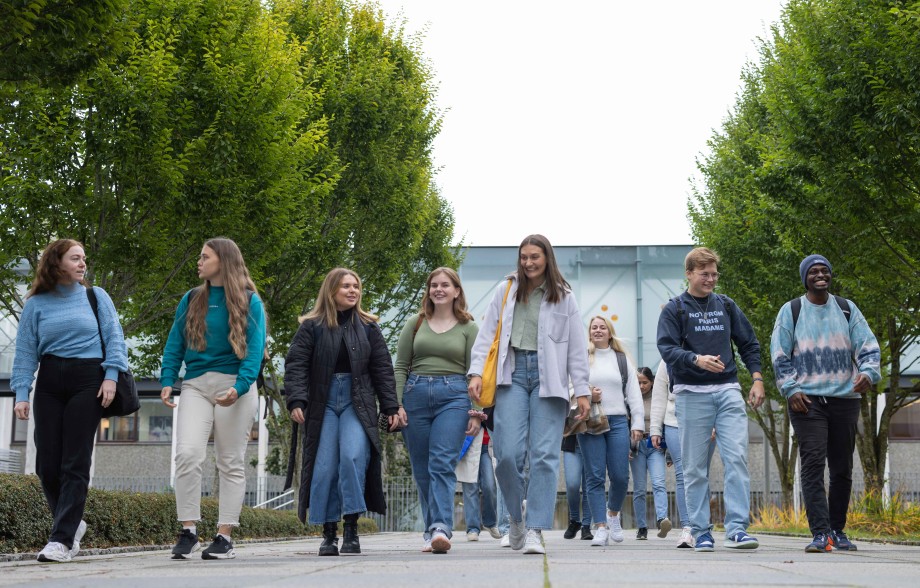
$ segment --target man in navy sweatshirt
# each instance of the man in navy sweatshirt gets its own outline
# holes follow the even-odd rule
[[[664,362],[668,365],[676,401],[676,414],[679,426],[686,500],[696,552],[714,551],[708,496],[708,463],[710,438],[715,427],[717,433],[716,440],[724,467],[725,547],[735,549],[756,549],[760,543],[745,532],[749,524],[750,500],[750,482],[747,464],[748,430],[747,415],[732,348],[733,343],[754,381],[748,397],[749,404],[756,409],[764,401],[764,387],[761,372],[760,345],[750,323],[736,303],[726,296],[712,293],[718,280],[718,254],[702,246],[689,252],[685,259],[685,270],[689,285],[688,290],[665,305],[658,321],[657,346]]]

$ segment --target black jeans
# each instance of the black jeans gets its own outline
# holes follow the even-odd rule
[[[840,531],[845,528],[852,484],[853,455],[860,407],[860,399],[808,396],[810,403],[807,414],[790,411],[790,418],[798,439],[801,464],[801,482],[807,517],[812,534],[826,533],[830,530]],[[829,490],[825,493],[825,462],[829,472]]]
[[[94,440],[102,414],[101,399],[96,397],[105,375],[99,359],[62,358],[45,354],[41,360],[34,396],[32,411],[35,419],[34,440],[36,451],[36,470],[53,517],[53,525],[50,540],[71,547],[75,533],[83,516],[87,496]]]

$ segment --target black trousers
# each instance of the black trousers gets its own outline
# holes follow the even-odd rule
[[[831,530],[841,531],[845,528],[852,484],[853,455],[860,407],[860,399],[808,396],[810,403],[807,414],[790,411],[790,419],[798,439],[801,464],[801,482],[807,517],[812,534],[825,533]],[[825,493],[825,463],[829,473],[829,489]]]
[[[94,440],[102,414],[101,399],[96,397],[105,375],[99,359],[62,358],[46,354],[41,360],[35,390],[32,411],[35,419],[34,440],[36,451],[36,470],[53,518],[53,525],[50,540],[71,548],[75,533],[83,516],[87,496]]]

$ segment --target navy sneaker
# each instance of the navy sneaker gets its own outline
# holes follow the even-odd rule
[[[814,536],[813,541],[806,546],[805,551],[807,553],[813,553],[828,552],[832,551],[833,541],[827,534],[819,533]]]
[[[856,551],[857,549],[856,545],[851,542],[843,530],[832,530],[830,538],[834,547],[839,550],[846,551]]]
[[[696,538],[694,549],[697,552],[714,552],[714,541],[711,533],[707,531]]]
[[[172,559],[188,559],[192,554],[200,549],[199,537],[188,529],[183,529],[178,536],[177,542],[172,551]]]
[[[202,553],[202,559],[208,560],[215,559],[232,559],[236,557],[232,542],[228,540],[222,535],[218,534],[214,538],[213,542]]]
[[[723,544],[725,548],[736,549],[755,549],[760,546],[757,539],[749,535],[744,531],[736,531],[732,536],[727,536]]]

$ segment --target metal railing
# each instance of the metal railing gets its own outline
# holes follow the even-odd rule
[[[22,455],[20,451],[12,449],[0,449],[0,472],[7,473],[22,473]]]

